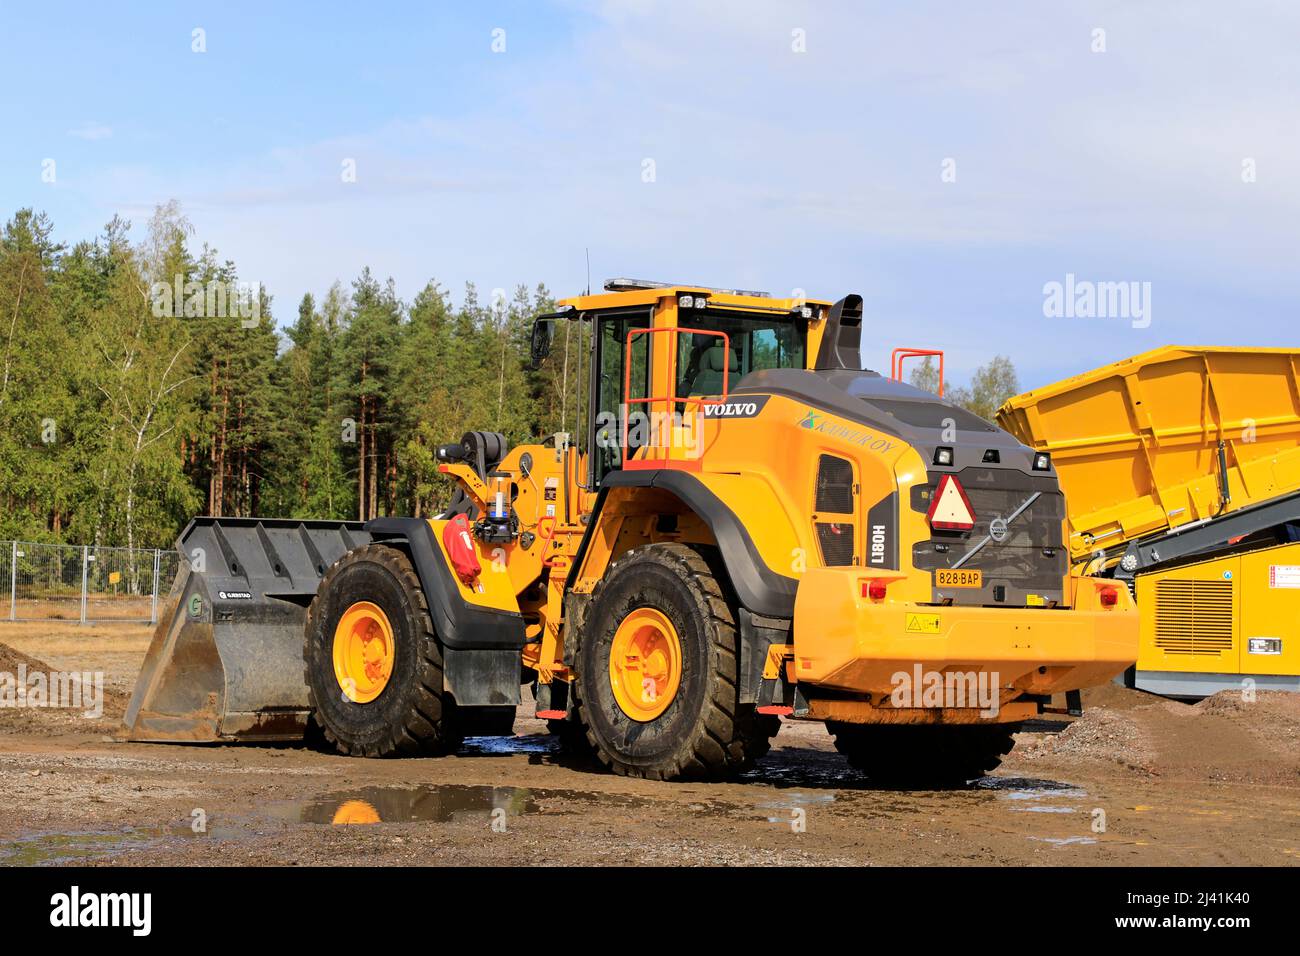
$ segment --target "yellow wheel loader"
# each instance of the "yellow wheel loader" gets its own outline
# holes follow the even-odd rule
[[[498,433],[472,432],[437,451],[441,470],[459,481],[456,499],[435,519],[387,517],[365,522],[197,518],[177,544],[186,559],[126,715],[126,737],[151,741],[283,740],[318,734],[342,753],[373,756],[444,752],[485,723],[505,733],[524,684],[532,685],[537,717],[617,773],[659,779],[720,777],[740,771],[765,752],[781,718],[824,721],[848,760],[881,784],[952,784],[980,776],[997,765],[1022,721],[1123,671],[1137,656],[1137,620],[1127,588],[1070,572],[1064,529],[1066,510],[1052,462],[987,422],[935,396],[861,368],[862,300],[810,301],[699,287],[615,279],[600,293],[571,298],[533,325],[533,358],[541,362],[563,322],[590,327],[587,422],[579,441],[564,434],[512,449]]]

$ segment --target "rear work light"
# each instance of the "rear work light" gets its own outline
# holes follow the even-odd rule
[[[959,480],[953,475],[943,475],[936,489],[927,514],[927,521],[933,529],[944,530],[970,531],[974,528],[975,516],[973,509]]]
[[[1045,452],[1039,452],[1034,454],[1032,466],[1033,470],[1040,471],[1049,471],[1051,468],[1051,462],[1050,455]]]
[[[939,466],[952,467],[954,460],[954,448],[941,446],[936,449],[933,460],[934,464]]]

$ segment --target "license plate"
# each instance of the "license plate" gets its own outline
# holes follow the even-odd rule
[[[978,570],[954,569],[937,569],[935,573],[935,587],[965,588],[979,588],[983,587],[982,578],[982,572]]]

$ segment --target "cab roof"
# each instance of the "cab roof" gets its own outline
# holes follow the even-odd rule
[[[831,304],[828,300],[799,297],[776,298],[765,292],[714,288],[701,285],[618,278],[607,281],[603,292],[580,295],[559,300],[560,307],[571,307],[579,313],[590,311],[641,305],[656,305],[665,299],[676,299],[682,296],[703,296],[711,304],[769,312],[788,312],[805,305],[816,310],[814,317],[820,317]]]

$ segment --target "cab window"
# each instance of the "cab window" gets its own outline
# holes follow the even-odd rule
[[[805,324],[782,317],[716,316],[709,314],[689,323],[694,327],[727,333],[727,344],[719,336],[682,331],[677,337],[677,397],[718,395],[722,393],[724,370],[728,389],[734,388],[741,378],[753,371],[776,368],[804,368],[806,337]]]

